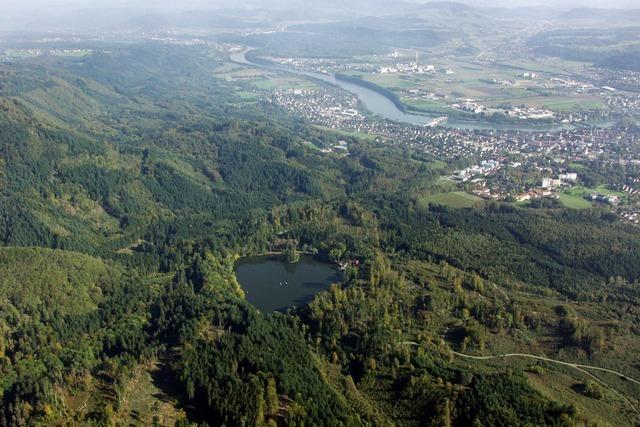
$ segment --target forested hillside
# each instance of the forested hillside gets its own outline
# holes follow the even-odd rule
[[[539,54],[550,56],[557,56],[569,60],[591,62],[600,67],[621,70],[640,71],[640,46],[638,42],[638,35],[640,31],[637,27],[624,27],[613,29],[572,29],[551,31],[535,35],[529,41],[529,45]],[[627,17],[637,14],[637,10],[626,11]]]
[[[487,203],[472,209],[456,209],[418,202],[433,190],[439,175],[433,159],[401,146],[339,134],[290,117],[271,103],[238,97],[243,84],[214,77],[224,58],[204,48],[149,44],[113,45],[80,58],[40,58],[0,67],[0,425],[325,425],[497,425],[634,425],[640,387],[610,373],[596,383],[587,371],[536,360],[497,362],[461,358],[458,354],[534,353],[604,367],[638,379],[640,300],[640,231],[600,210],[572,211]],[[247,303],[233,272],[237,257],[268,252],[283,242],[332,262],[351,260],[338,282],[308,305],[282,313],[264,314]],[[342,140],[349,143],[348,156],[320,151]]]

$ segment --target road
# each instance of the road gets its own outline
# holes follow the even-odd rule
[[[622,373],[604,368],[561,361],[531,354],[513,353],[489,356],[474,356],[456,352],[454,350],[453,354],[460,357],[479,360],[488,360],[500,358],[517,357],[523,357],[559,364],[578,369],[591,369],[611,373],[636,384],[640,385],[640,381],[634,379],[623,374]]]
[[[453,354],[459,357],[477,360],[490,360],[502,358],[516,357],[520,357],[533,359],[566,366],[573,368],[584,373],[592,378],[612,391],[627,403],[636,413],[640,418],[640,410],[625,396],[613,387],[596,376],[592,373],[587,371],[587,369],[610,373],[616,375],[621,378],[634,383],[640,386],[640,381],[616,371],[604,368],[589,365],[585,365],[567,362],[536,355],[519,353],[511,353],[489,356],[474,356],[452,351]]]

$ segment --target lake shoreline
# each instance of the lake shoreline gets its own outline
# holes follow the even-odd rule
[[[235,274],[248,302],[263,312],[284,312],[290,308],[304,306],[314,299],[317,293],[328,290],[332,284],[341,282],[342,278],[340,272],[335,264],[322,261],[310,254],[302,255],[297,263],[291,263],[281,258],[282,253],[270,250],[267,255],[242,257],[237,260],[235,266]]]

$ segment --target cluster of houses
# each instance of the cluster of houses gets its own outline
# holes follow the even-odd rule
[[[555,113],[549,110],[544,109],[520,106],[515,106],[508,109],[500,109],[490,108],[481,104],[477,100],[470,98],[466,98],[460,103],[456,103],[451,105],[452,108],[460,111],[476,114],[486,113],[490,111],[505,113],[507,116],[523,120],[537,120],[552,119],[555,117]]]
[[[336,144],[329,146],[331,147],[321,149],[321,152],[326,153],[340,153],[346,155],[350,154],[349,153],[348,144],[346,141],[342,140]]]
[[[341,117],[347,119],[351,119],[360,116],[360,113],[356,110],[352,108],[345,108],[338,106],[333,106],[335,107],[330,107],[322,111],[320,114],[324,116],[334,116]]]
[[[558,175],[558,178],[554,178],[546,177],[542,179],[542,183],[540,188],[535,188],[516,196],[516,201],[521,202],[543,197],[552,198],[557,198],[558,196],[555,190],[564,186],[569,186],[577,182],[578,178],[577,173],[563,173]]]
[[[272,91],[270,101],[289,111],[297,114],[301,114],[305,117],[319,124],[333,128],[344,128],[347,123],[361,123],[366,118],[358,110],[358,101],[356,97],[352,95],[347,95],[343,96],[337,92],[318,89],[277,89]]]
[[[506,111],[508,116],[524,120],[535,120],[552,119],[555,115],[553,111],[543,109],[527,107],[513,107],[509,110]]]
[[[494,173],[500,169],[501,165],[500,161],[494,160],[483,160],[480,164],[464,169],[455,172],[450,178],[455,181],[462,182],[466,182],[473,179],[474,177],[488,175]]]
[[[621,217],[626,221],[635,224],[640,224],[640,210],[634,210],[630,211],[624,211],[620,213]]]
[[[619,205],[621,201],[620,197],[616,195],[603,194],[595,193],[590,193],[589,198],[593,201],[595,201],[608,204],[615,206]]]
[[[564,174],[560,174],[557,179],[551,178],[543,178],[541,187],[544,189],[549,189],[558,188],[568,183],[575,183],[578,177],[576,173],[566,173]]]
[[[467,98],[460,104],[456,103],[451,105],[452,108],[458,110],[475,114],[479,114],[487,111],[487,107],[483,105],[478,103],[475,99]]]
[[[539,188],[541,189],[532,189],[526,192],[519,195],[515,198],[517,202],[523,202],[539,198],[556,198],[559,196],[555,192],[549,189]]]
[[[593,67],[587,67],[580,72],[583,74],[589,79],[604,87],[604,86],[615,87],[635,91],[640,89],[640,72],[628,70],[616,70],[607,68]]]

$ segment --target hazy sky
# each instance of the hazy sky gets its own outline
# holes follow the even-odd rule
[[[342,19],[349,16],[372,14],[388,14],[393,7],[393,3],[429,3],[424,0],[0,0],[0,31],[57,29],[94,30],[125,27],[137,18],[163,10],[179,11],[184,10],[219,9],[241,9],[245,7],[257,7],[266,10],[276,10],[272,17],[292,16],[291,12],[299,20],[307,14],[310,18],[318,14],[333,18],[338,15]],[[503,7],[544,5],[554,9],[567,9],[575,7],[595,7],[612,8],[617,7],[640,8],[640,0],[456,0],[472,6],[496,6]],[[94,13],[94,8],[105,9]],[[248,19],[253,16],[247,13]]]
[[[266,8],[273,0],[148,0],[0,0],[0,11],[4,8],[13,10],[39,8],[66,7],[111,7],[178,8],[182,9],[199,8],[210,6],[236,7],[247,3],[256,4],[263,4]],[[582,7],[586,6],[607,8],[618,7],[640,7],[639,0],[480,0],[476,1],[470,0],[461,0],[469,4],[476,4],[506,6],[512,5],[517,6],[544,5],[560,7]],[[307,3],[317,5],[323,4],[323,0],[292,0],[296,3]],[[423,3],[428,1],[412,0],[407,1],[417,3]],[[283,0],[274,0],[281,4]],[[386,0],[390,3],[395,0]]]

